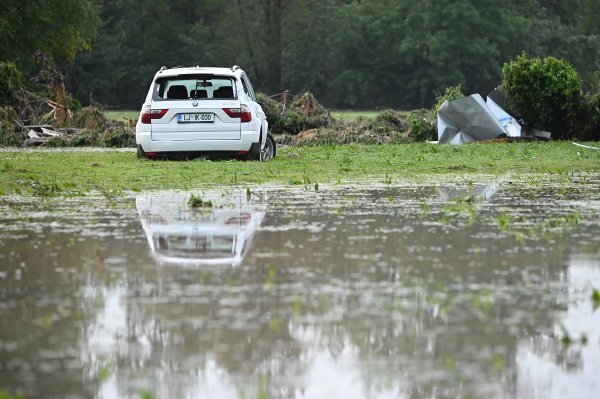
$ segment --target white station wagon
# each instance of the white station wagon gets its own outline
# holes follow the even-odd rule
[[[235,156],[251,160],[266,161],[275,156],[276,148],[273,138],[269,132],[266,116],[261,106],[257,103],[255,94],[249,79],[241,68],[235,66],[231,68],[183,67],[170,68],[162,67],[155,75],[141,110],[136,127],[137,155],[141,158],[172,157],[186,158],[227,157]]]

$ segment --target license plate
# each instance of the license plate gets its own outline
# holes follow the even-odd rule
[[[178,120],[177,118],[178,123],[210,123],[214,122],[214,114],[210,113],[187,113],[185,114],[178,114]]]

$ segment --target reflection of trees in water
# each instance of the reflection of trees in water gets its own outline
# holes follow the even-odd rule
[[[358,195],[335,204],[332,198],[301,198],[266,215],[265,228],[255,236],[251,250],[240,267],[190,268],[158,265],[150,259],[147,243],[108,238],[101,241],[85,240],[57,254],[60,265],[74,265],[76,273],[53,273],[48,267],[26,268],[23,283],[1,281],[0,299],[9,311],[0,315],[2,323],[16,328],[0,330],[1,343],[18,342],[15,352],[2,349],[0,381],[14,387],[13,381],[31,381],[29,396],[38,396],[36,390],[50,385],[47,396],[76,392],[89,396],[110,384],[122,395],[134,395],[137,389],[147,389],[160,396],[184,397],[206,391],[209,380],[235,397],[241,387],[249,398],[264,384],[271,398],[310,394],[311,385],[328,382],[314,379],[317,372],[339,378],[346,373],[354,379],[345,381],[376,397],[378,392],[403,392],[409,397],[441,395],[510,396],[515,394],[516,355],[523,338],[553,335],[557,315],[565,309],[565,301],[554,295],[564,285],[571,243],[557,233],[550,244],[542,239],[522,244],[499,234],[494,222],[499,209],[481,204],[475,224],[469,226],[467,217],[440,223],[440,204],[433,204],[428,214],[423,215],[421,202],[409,195],[404,203],[397,197],[392,204],[383,190],[381,195]],[[50,377],[45,371],[40,352],[60,351]],[[101,259],[106,254],[126,254],[129,263],[113,267]],[[69,239],[57,234],[40,249],[49,252]],[[25,362],[30,370],[4,373],[9,360]],[[544,353],[561,353],[555,344],[539,348]],[[97,333],[109,334],[104,346],[93,340]],[[45,264],[31,252],[26,264]],[[107,366],[112,373],[108,381],[99,377]],[[45,312],[54,313],[61,317],[44,322]],[[31,318],[42,320],[40,329],[32,328]],[[507,212],[503,196],[495,205]],[[421,190],[417,196],[433,195],[433,191]],[[361,205],[370,200],[376,205]]]
[[[555,335],[562,336],[568,335],[571,342],[567,345],[551,336],[539,334],[529,339],[520,339],[517,355],[517,394],[521,397],[543,398],[576,397],[596,397],[598,389],[597,383],[598,367],[600,363],[600,328],[600,312],[594,311],[591,296],[592,288],[600,286],[600,256],[594,252],[586,254],[571,254],[568,259],[569,267],[566,278],[568,282],[565,298],[560,300],[568,306],[555,325]],[[597,225],[592,230],[600,230]]]
[[[138,362],[129,350],[119,354],[119,381],[122,393],[132,390],[132,382],[144,375],[153,374],[152,383],[145,382],[151,391],[164,392],[177,396],[193,389],[199,373],[203,372],[204,366],[214,360],[218,366],[227,372],[232,383],[246,388],[257,384],[259,378],[283,375],[298,375],[300,350],[288,333],[289,313],[281,312],[282,304],[276,293],[265,295],[263,284],[248,284],[256,275],[256,270],[243,271],[229,267],[205,269],[188,269],[177,267],[157,267],[153,266],[138,270],[128,276],[129,282],[126,304],[127,324],[127,334],[121,338],[126,344],[142,337],[148,340],[151,355]],[[278,324],[273,323],[274,318],[279,320]]]
[[[526,248],[509,237],[502,238],[487,224],[452,226],[434,221],[430,214],[423,224],[418,213],[363,214],[350,208],[348,214],[355,216],[322,215],[318,218],[322,231],[315,233],[299,230],[288,231],[284,234],[263,234],[260,239],[277,248],[287,246],[293,268],[312,279],[303,298],[306,313],[317,314],[324,308],[330,312],[321,317],[335,319],[320,326],[321,337],[333,331],[338,335],[348,334],[352,343],[359,349],[361,363],[365,368],[364,378],[376,380],[385,375],[397,380],[396,372],[414,382],[409,392],[430,392],[439,389],[457,393],[494,394],[514,392],[515,351],[518,337],[551,330],[556,312],[563,308],[552,292],[565,273],[565,246]],[[292,216],[281,213],[270,218],[265,222],[273,226],[295,223]],[[481,220],[494,216],[495,209],[484,208],[479,211]]]
[[[85,331],[101,304],[102,298],[90,298],[87,294],[87,287],[104,287],[114,281],[101,260],[103,250],[98,243],[91,240],[78,241],[81,235],[68,233],[43,234],[22,232],[14,239],[3,239],[2,253],[11,254],[8,264],[10,269],[8,278],[0,280],[0,326],[0,386],[20,391],[28,398],[39,397],[54,397],[61,398],[77,395],[91,398],[94,394],[97,369],[81,356],[80,345],[85,339]],[[110,245],[116,253],[123,254],[132,248],[126,244],[114,241]]]

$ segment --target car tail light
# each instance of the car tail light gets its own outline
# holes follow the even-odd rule
[[[145,106],[142,111],[141,120],[142,123],[146,124],[150,124],[152,119],[159,119],[161,118],[167,113],[168,109],[151,109],[150,106]]]
[[[231,118],[239,118],[242,123],[249,122],[251,122],[252,119],[252,115],[250,109],[248,105],[242,104],[240,108],[223,108],[223,111]]]

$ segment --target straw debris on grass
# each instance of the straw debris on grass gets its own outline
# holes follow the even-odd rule
[[[297,134],[285,134],[276,135],[276,139],[279,144],[315,146],[333,144],[379,144],[408,143],[431,140],[435,132],[435,127],[429,110],[419,110],[408,113],[386,109],[372,119],[362,118],[347,122],[339,120],[334,120],[323,127],[304,130]]]
[[[91,105],[82,109],[74,115],[74,125],[78,127],[90,130],[100,130],[105,129],[111,125],[111,124],[104,114],[104,110],[99,106],[95,105]]]
[[[297,134],[303,131],[318,128],[327,127],[333,120],[329,111],[318,102],[312,94],[308,92],[298,96],[291,96],[288,91],[276,96],[277,100],[262,93],[258,93],[257,100],[261,105],[267,116],[272,133],[281,134],[285,133],[290,134]]]
[[[92,105],[74,112],[70,122],[67,127],[51,129],[60,135],[49,139],[43,142],[37,141],[38,144],[51,147],[68,147],[89,146],[112,147],[135,147],[135,131],[122,122],[109,120],[104,115],[103,108],[97,105]],[[42,112],[38,112],[32,107],[22,108],[20,113],[12,106],[0,107],[0,146],[21,146],[31,142],[27,140],[27,134],[30,129],[29,126],[38,125],[49,125],[45,111],[41,106]],[[23,115],[28,115],[24,119]]]
[[[55,137],[46,142],[45,146],[52,147],[81,147],[85,146],[100,147],[109,147],[118,148],[135,147],[135,132],[131,129],[127,128],[123,123],[119,125],[111,126],[98,130],[78,129],[67,131],[69,129],[60,129],[65,133],[59,137]]]
[[[418,109],[410,112],[407,117],[407,122],[408,126],[406,134],[406,138],[411,142],[427,141],[432,140],[437,140],[437,130],[435,120],[431,115],[431,111],[426,109]]]
[[[349,144],[349,143],[368,144],[407,143],[434,139],[435,125],[429,110],[418,110],[407,113],[388,109],[381,111],[374,119],[359,118],[352,121],[335,120],[329,111],[317,101],[311,93],[305,93],[295,97],[286,92],[276,96],[277,100],[259,92],[258,100],[266,114],[271,130],[279,144],[304,145]]]

